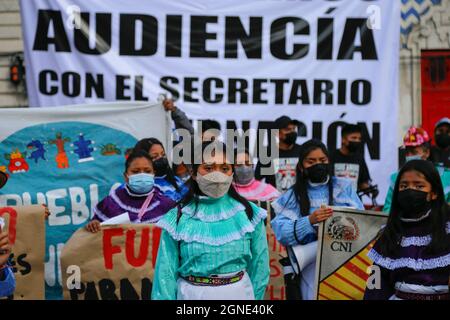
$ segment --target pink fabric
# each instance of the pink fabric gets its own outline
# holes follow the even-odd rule
[[[403,145],[406,147],[414,147],[419,146],[425,143],[430,141],[430,138],[427,132],[422,128],[413,126],[409,128],[407,133],[406,134],[403,139]]]
[[[247,185],[239,185],[234,182],[234,187],[239,194],[248,200],[253,201],[271,201],[275,199],[280,196],[280,194],[277,189],[276,189],[271,185],[254,179]]]
[[[141,220],[144,214],[145,214],[154,195],[154,192],[151,192],[147,197],[140,210],[138,214],[138,219]]]

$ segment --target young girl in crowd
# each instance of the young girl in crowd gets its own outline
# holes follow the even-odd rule
[[[152,159],[155,172],[155,186],[160,189],[163,194],[178,203],[188,192],[188,188],[180,178],[176,176],[170,166],[162,143],[157,138],[147,138],[141,140],[135,145],[134,150],[140,150],[148,153]]]
[[[233,173],[232,159],[227,158],[225,146],[218,142],[202,144],[202,164],[194,164],[190,192],[184,201],[185,207],[172,209],[156,224],[163,229],[155,270],[152,294],[152,299],[190,300],[231,299],[237,300],[254,299],[262,299],[269,280],[269,260],[265,224],[266,212],[239,195],[232,185]],[[215,150],[207,155],[206,148]]]
[[[285,246],[305,245],[317,240],[317,231],[314,226],[332,216],[332,209],[327,206],[343,206],[364,209],[362,204],[354,189],[350,180],[333,177],[329,162],[328,152],[324,144],[317,140],[309,140],[302,145],[296,171],[296,180],[295,185],[279,198],[272,203],[276,216],[272,221],[272,226],[278,241]],[[305,267],[301,274],[300,289],[302,299],[309,300],[313,298],[315,270],[315,261]]]
[[[368,255],[374,262],[375,277],[379,276],[381,280],[378,287],[374,284],[368,283],[365,294],[365,299],[370,300],[380,299],[405,300],[450,300],[449,288],[450,270],[450,215],[449,206],[445,203],[443,188],[438,171],[431,162],[423,160],[411,160],[405,164],[399,173],[395,185],[392,200],[392,205],[387,224],[378,240]]]
[[[255,175],[254,170],[248,150],[236,150],[235,156],[234,177],[233,185],[238,193],[249,201],[256,201],[265,202],[272,201],[281,195],[280,194],[277,189],[270,185],[255,179]]]
[[[92,232],[96,232],[100,230],[100,222],[104,221],[127,212],[132,223],[155,223],[168,211],[176,205],[174,201],[166,197],[156,188],[154,188],[154,168],[150,157],[147,152],[139,151],[134,151],[128,157],[125,164],[125,171],[124,176],[126,184],[113,191],[94,208],[94,215],[93,220],[85,227]]]

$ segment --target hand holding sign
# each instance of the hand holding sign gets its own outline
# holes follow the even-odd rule
[[[7,232],[3,232],[1,226],[0,227],[0,268],[4,266],[7,262],[11,252],[11,247],[9,241],[8,234]]]
[[[92,220],[92,221],[88,223],[85,227],[89,232],[94,233],[99,232],[101,229],[101,225],[99,221],[97,220]]]
[[[320,206],[322,207],[316,210],[309,216],[309,220],[311,224],[312,225],[313,225],[326,220],[332,216],[333,214],[333,209],[329,207],[325,206]]]
[[[49,209],[47,205],[43,204],[43,206],[45,209],[45,219],[48,220],[48,218],[51,214]]]

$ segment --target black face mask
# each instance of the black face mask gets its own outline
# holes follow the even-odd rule
[[[320,163],[322,164],[317,164],[305,169],[305,173],[310,182],[315,183],[323,183],[328,179],[330,170],[329,164],[324,164]]]
[[[445,149],[450,146],[450,135],[446,134],[438,134],[435,136],[437,147],[438,145],[441,149]]]
[[[163,176],[167,174],[170,169],[168,161],[166,157],[163,157],[153,161],[153,166],[155,170],[155,176]]]
[[[350,141],[347,147],[350,152],[353,153],[360,151],[360,150],[362,146],[362,142]]]
[[[408,219],[418,218],[422,215],[426,213],[431,209],[431,202],[427,201],[427,197],[428,193],[426,192],[410,189],[406,189],[398,193],[398,202],[401,209],[401,217]]]
[[[288,135],[287,133],[284,140],[283,140],[286,144],[291,145],[293,145],[296,141],[298,136],[297,132],[290,132]]]

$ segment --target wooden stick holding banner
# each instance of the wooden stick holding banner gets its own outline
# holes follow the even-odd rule
[[[386,214],[376,211],[359,210],[341,207],[333,207],[333,216],[319,225],[318,236],[318,248],[316,262],[315,285],[315,292],[314,297],[318,300],[362,300],[363,298],[367,280],[372,262],[367,255],[382,227],[386,224],[388,216]]]
[[[156,253],[155,247],[158,243],[160,229],[149,224],[123,224],[121,225],[104,225],[100,232],[92,233],[82,228],[75,232],[66,244],[62,252],[61,261],[63,273],[63,283],[64,299],[69,300],[150,300],[155,261],[153,257]]]
[[[45,249],[45,208],[40,205],[33,205],[31,206],[24,206],[4,207],[0,208],[0,218],[4,219],[5,225],[3,230],[8,232],[10,244],[12,245],[12,252],[10,258],[11,265],[16,279],[16,288],[14,294],[13,299],[18,300],[45,300],[45,275],[44,271]]]

